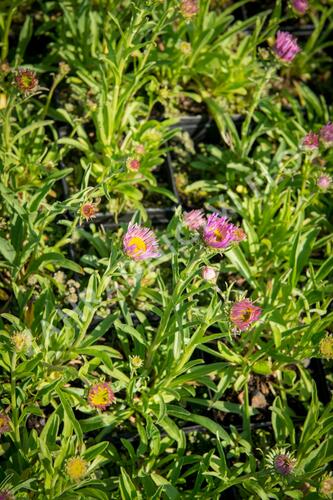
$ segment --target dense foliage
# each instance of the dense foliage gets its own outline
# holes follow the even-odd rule
[[[0,17],[0,500],[139,499],[333,499],[333,406],[332,402],[333,316],[333,204],[332,200],[333,146],[332,60],[333,0],[252,1],[244,0],[1,0]]]

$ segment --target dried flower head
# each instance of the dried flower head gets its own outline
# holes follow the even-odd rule
[[[218,274],[214,268],[206,266],[202,270],[202,278],[207,281],[214,283],[216,283],[218,275]]]
[[[332,145],[333,143],[333,123],[331,123],[329,122],[321,128],[319,132],[320,138],[325,145],[328,146]]]
[[[297,54],[301,50],[299,46],[296,38],[288,32],[278,31],[274,48],[275,53],[280,60],[286,62],[290,62],[294,59]]]
[[[155,237],[154,233],[150,229],[140,226],[136,224],[130,224],[126,233],[123,239],[123,243],[124,251],[129,257],[136,261],[141,260],[145,260],[151,258],[158,257],[160,254],[158,244]]]
[[[87,471],[88,465],[87,461],[80,457],[71,457],[67,462],[66,466],[66,470],[67,474],[72,480],[77,481],[81,479],[86,475]]]
[[[14,333],[11,338],[11,341],[14,348],[16,352],[25,352],[31,348],[32,342],[32,336],[30,331],[26,329],[22,331]]]
[[[181,52],[185,55],[188,55],[192,53],[192,47],[190,43],[185,41],[181,41],[179,45],[179,48]]]
[[[277,475],[287,477],[293,474],[295,470],[296,465],[296,461],[292,454],[284,448],[280,449],[273,450],[268,453],[266,457],[266,468],[270,470]]]
[[[197,230],[204,226],[206,224],[206,220],[204,214],[202,210],[192,210],[192,211],[184,213],[183,218],[185,226],[192,231]]]
[[[230,313],[230,320],[238,329],[242,331],[246,330],[249,326],[258,320],[261,315],[262,311],[260,307],[256,306],[248,299],[244,299],[232,305]]]
[[[11,430],[10,422],[10,418],[4,413],[0,413],[0,435]]]
[[[0,500],[15,500],[15,496],[9,490],[5,489],[6,490],[0,490]]]
[[[135,148],[135,150],[136,154],[140,155],[144,155],[145,151],[145,147],[141,144],[137,144]]]
[[[206,245],[213,248],[221,249],[225,249],[230,246],[231,242],[236,241],[235,235],[235,231],[236,227],[228,221],[227,217],[220,217],[216,212],[208,216],[207,221],[203,229],[203,238]]]
[[[246,239],[246,235],[243,229],[239,227],[235,227],[233,233],[233,235],[234,241],[239,242],[243,241]]]
[[[88,396],[88,401],[91,406],[101,410],[105,410],[109,406],[115,402],[115,396],[113,391],[111,387],[108,383],[104,382],[105,383],[98,383],[92,386],[89,391]]]
[[[198,12],[199,11],[198,4],[197,0],[181,0],[180,7],[180,9],[181,13],[186,20],[189,20],[195,16]]]
[[[138,369],[142,367],[143,365],[143,361],[141,357],[137,355],[132,355],[134,356],[130,356],[130,362],[132,369]]]
[[[303,15],[308,10],[309,6],[308,0],[292,0],[292,7],[297,14]]]
[[[325,191],[326,190],[331,186],[332,182],[332,181],[331,177],[325,174],[322,175],[321,174],[317,181],[317,186],[321,189]]]
[[[126,163],[128,169],[134,171],[138,171],[140,167],[140,161],[137,159],[129,158]]]
[[[327,334],[323,339],[321,339],[319,346],[320,352],[323,357],[327,359],[333,359],[333,335],[331,335]]]
[[[304,137],[302,144],[304,148],[304,149],[311,150],[318,149],[319,145],[319,135],[311,131]]]
[[[322,480],[320,484],[320,493],[326,498],[332,499],[333,497],[333,477],[330,475],[326,475]]]
[[[80,209],[81,216],[85,218],[88,221],[95,217],[96,213],[96,204],[89,202],[87,202],[82,205]]]
[[[28,95],[36,91],[38,87],[38,80],[36,76],[36,73],[32,70],[27,69],[23,68],[20,68],[17,73],[15,77],[16,84],[19,89],[26,95]]]

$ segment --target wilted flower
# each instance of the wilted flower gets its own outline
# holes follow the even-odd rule
[[[132,355],[134,356],[130,356],[130,363],[132,368],[135,369],[141,368],[143,365],[143,361],[141,357],[137,355]]]
[[[227,248],[232,242],[236,240],[234,232],[236,227],[231,223],[230,223],[226,217],[220,217],[216,212],[208,216],[206,225],[204,226],[203,233],[203,238],[205,243],[209,246],[214,248],[223,249]]]
[[[140,167],[140,161],[136,159],[130,158],[127,161],[126,166],[127,164],[128,169],[135,171],[138,171]]]
[[[62,61],[60,61],[59,64],[59,71],[61,75],[65,75],[69,73],[71,69],[69,65],[66,63]]]
[[[320,176],[317,181],[317,186],[323,190],[327,190],[330,186],[332,182],[332,181],[331,177],[325,174],[324,174]]]
[[[183,216],[184,223],[187,228],[191,230],[197,230],[204,226],[206,222],[204,214],[202,210],[193,210],[189,212],[185,212]]]
[[[242,228],[238,227],[235,227],[233,233],[233,237],[236,242],[240,242],[246,239],[246,235]]]
[[[66,471],[69,477],[74,480],[77,481],[81,479],[86,475],[87,471],[88,465],[87,461],[80,457],[71,457],[67,462],[66,467]]]
[[[115,402],[115,396],[113,391],[111,387],[108,383],[104,382],[105,383],[98,383],[92,386],[89,391],[88,396],[88,400],[90,405],[98,409],[105,410],[109,406]]]
[[[181,52],[185,55],[189,55],[192,51],[192,47],[190,43],[185,41],[181,41],[179,45],[179,48]]]
[[[80,209],[81,215],[88,221],[95,217],[96,211],[96,204],[95,204],[88,202],[82,205]]]
[[[38,80],[34,71],[28,69],[20,68],[17,73],[15,77],[15,80],[18,87],[25,95],[28,95],[32,93],[37,90],[38,86]]]
[[[299,14],[303,15],[307,10],[309,6],[308,0],[292,0],[292,6],[295,11]]]
[[[327,334],[323,339],[321,339],[319,346],[321,355],[325,358],[328,359],[333,359],[333,335],[331,335]]]
[[[198,12],[199,9],[198,6],[197,0],[181,0],[180,11],[184,18],[188,20],[195,16]]]
[[[23,352],[29,350],[32,344],[32,336],[29,330],[26,329],[22,331],[14,333],[11,338],[11,341],[16,352]]]
[[[332,145],[333,143],[333,123],[331,123],[329,122],[320,129],[319,134],[321,139],[325,145]]]
[[[286,477],[292,475],[295,470],[296,462],[295,458],[293,458],[292,454],[284,449],[279,449],[270,451],[266,458],[266,468],[270,469],[273,472],[282,476]]]
[[[4,413],[0,413],[0,435],[11,430],[10,424],[10,420],[8,416]]]
[[[261,308],[255,305],[248,299],[244,299],[232,305],[230,313],[230,320],[239,330],[243,331],[247,329],[250,325],[258,320],[261,315]]]
[[[135,152],[139,155],[143,155],[145,152],[145,147],[141,144],[137,144],[135,148]]]
[[[8,490],[1,490],[0,493],[0,500],[15,500],[15,496]]]
[[[333,492],[333,477],[329,475],[328,475],[321,481],[320,488],[320,492],[324,497],[328,498],[332,498]]]
[[[218,275],[215,269],[207,266],[202,269],[202,278],[207,281],[215,283]]]
[[[319,146],[319,135],[311,131],[304,137],[302,144],[305,149],[314,150],[312,149],[317,149]]]
[[[135,260],[143,260],[160,256],[158,244],[155,237],[154,233],[150,229],[140,226],[136,224],[130,224],[126,233],[123,239],[123,245],[125,253],[131,258]]]
[[[276,54],[279,59],[285,62],[291,62],[300,50],[300,47],[298,46],[297,39],[288,32],[284,32],[278,31],[277,34],[274,50]]]

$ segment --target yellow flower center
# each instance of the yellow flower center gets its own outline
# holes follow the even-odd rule
[[[249,309],[246,309],[243,313],[242,311],[241,317],[242,321],[248,321],[250,319],[251,315],[251,309],[247,308]]]
[[[224,238],[225,237],[225,233],[220,231],[221,230],[216,229],[215,231],[214,229],[214,234],[216,238],[217,243],[218,242],[221,242]]]
[[[75,480],[81,479],[81,478],[85,476],[87,469],[87,463],[84,459],[77,457],[78,458],[73,458],[68,461],[67,466],[67,472],[70,477]]]
[[[145,252],[147,247],[143,239],[139,237],[132,237],[129,242],[129,246],[131,247],[130,252],[136,254]]]
[[[96,405],[104,405],[109,403],[109,393],[107,389],[108,388],[99,388],[97,392],[91,396],[91,398],[92,402]]]

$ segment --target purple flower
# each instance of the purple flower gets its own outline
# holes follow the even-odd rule
[[[204,226],[206,222],[204,214],[202,210],[193,210],[189,212],[185,212],[183,216],[184,224],[191,230],[197,230]]]
[[[217,213],[213,213],[208,217],[207,222],[203,230],[203,238],[206,245],[215,248],[224,249],[228,247],[233,241],[236,241],[235,232],[236,227],[231,223],[230,223],[226,217],[220,217]]]
[[[324,174],[320,176],[317,181],[317,185],[320,189],[325,190],[327,190],[330,186],[332,182],[332,180],[329,175]]]
[[[333,144],[333,123],[329,123],[331,122],[328,123],[320,129],[319,134],[321,139],[324,143],[325,145],[329,145]]]
[[[302,143],[304,148],[311,150],[316,149],[319,147],[319,138],[318,134],[314,133],[315,132],[310,131],[304,138]]]
[[[230,313],[230,319],[237,328],[242,331],[246,330],[251,324],[255,322],[260,318],[262,310],[260,307],[256,306],[248,299],[244,299],[232,305]]]
[[[297,43],[297,39],[287,32],[278,31],[277,34],[274,50],[276,54],[279,59],[285,62],[291,62],[295,57],[300,50],[301,50]]]
[[[296,12],[297,13],[301,15],[305,14],[309,6],[308,0],[292,0],[292,6],[293,8]]]
[[[160,255],[157,242],[154,233],[150,229],[140,226],[136,224],[130,224],[126,233],[123,239],[123,245],[125,253],[131,258],[136,261],[141,260],[145,260],[150,258],[157,257]]]
[[[295,466],[295,459],[293,459],[290,455],[290,454],[285,453],[287,454],[279,454],[275,456],[274,461],[274,467],[276,471],[280,474],[284,476],[287,476],[293,473]]]
[[[198,12],[199,8],[198,7],[197,0],[181,0],[180,9],[181,12],[184,18],[188,20],[195,16]]]

